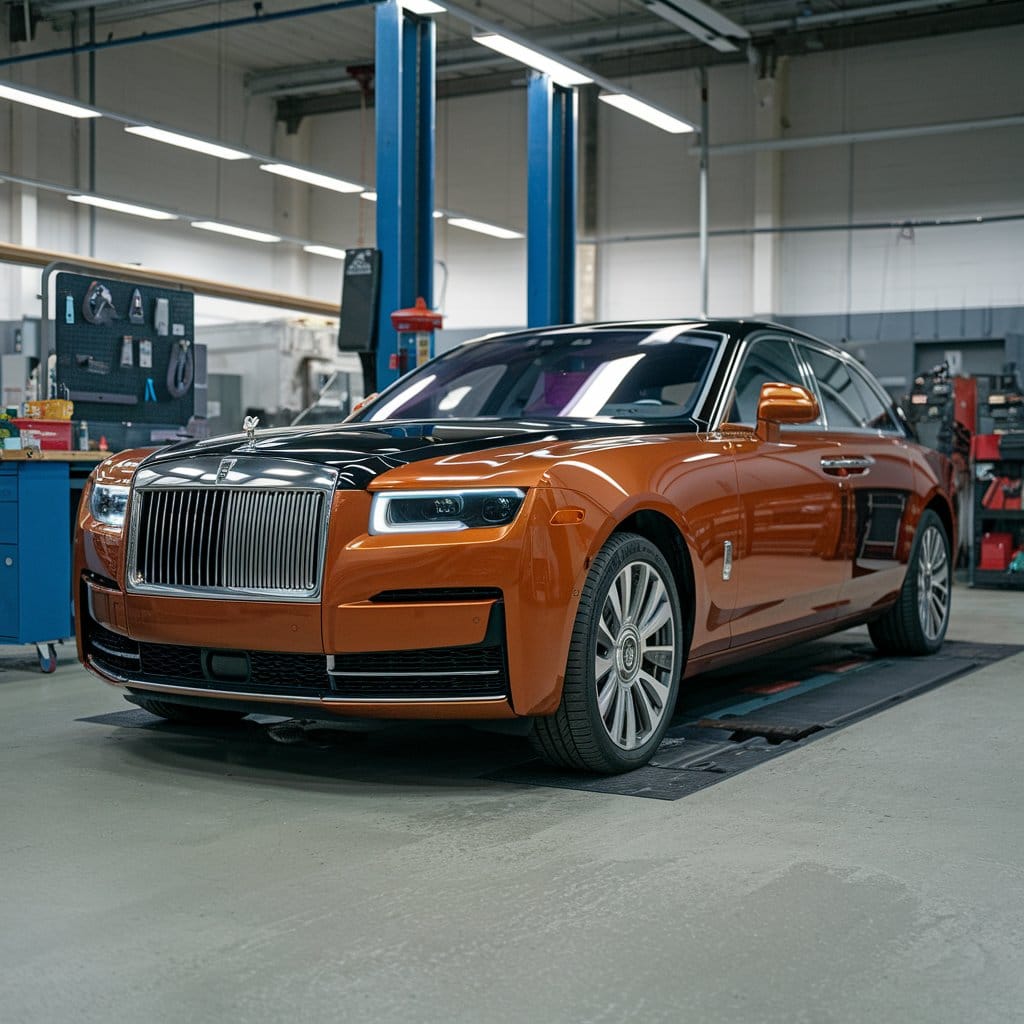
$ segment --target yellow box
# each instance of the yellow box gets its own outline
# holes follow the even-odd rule
[[[73,402],[65,399],[47,399],[49,400],[27,401],[25,414],[26,418],[34,418],[50,420],[70,420],[73,416],[74,406]]]

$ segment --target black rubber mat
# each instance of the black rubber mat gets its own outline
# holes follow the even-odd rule
[[[785,651],[758,662],[688,680],[673,723],[650,763],[642,769],[611,778],[573,775],[557,771],[537,760],[486,776],[499,781],[674,801],[787,753],[823,735],[1023,650],[1024,646],[947,642],[938,656],[915,658],[891,658],[878,655],[870,644],[840,644],[825,641]]]
[[[459,723],[341,721],[331,723],[253,716],[231,729],[170,724],[138,708],[82,719],[97,724],[139,731],[139,742],[130,746],[143,757],[160,756],[168,763],[258,778],[287,777],[304,786],[347,782],[442,787],[507,783],[674,801],[785,754],[849,724],[1020,651],[1024,646],[947,642],[939,656],[924,658],[879,657],[869,643],[835,639],[806,644],[755,662],[688,680],[665,739],[647,767],[610,778],[556,770],[527,756],[530,749],[521,735],[498,733]]]

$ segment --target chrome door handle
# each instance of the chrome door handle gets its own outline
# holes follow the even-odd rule
[[[874,459],[867,456],[841,456],[837,457],[822,457],[821,466],[824,472],[834,475],[843,476],[861,474],[866,473],[874,463]]]

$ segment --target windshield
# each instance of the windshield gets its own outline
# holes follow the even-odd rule
[[[664,419],[690,416],[722,337],[675,325],[664,329],[608,329],[495,338],[467,343],[411,373],[353,418],[366,422],[399,418],[436,419],[478,417],[505,419],[536,418],[585,418]]]
[[[363,395],[361,372],[342,370],[334,372],[322,387],[315,401],[294,418],[291,425],[312,425],[342,422],[349,414],[352,407]]]

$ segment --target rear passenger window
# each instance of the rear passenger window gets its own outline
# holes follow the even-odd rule
[[[802,346],[802,351],[811,368],[817,384],[827,424],[830,429],[849,429],[898,430],[889,409],[857,367],[818,349]]]

